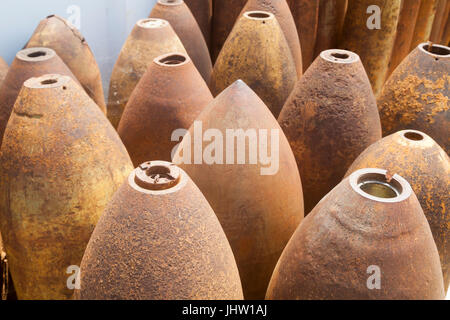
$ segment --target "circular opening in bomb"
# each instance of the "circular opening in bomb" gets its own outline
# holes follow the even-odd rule
[[[156,191],[161,190],[165,190],[170,189],[176,186],[180,181],[181,177],[181,173],[179,168],[171,163],[159,161],[153,161],[151,162],[147,162],[139,166],[135,171],[135,183],[143,189]]]
[[[248,12],[247,11],[246,16],[255,19],[267,19],[271,17],[271,14],[266,12]]]
[[[420,141],[424,139],[424,136],[422,134],[415,132],[406,132],[404,135],[405,138],[414,141]]]
[[[440,56],[449,56],[450,54],[450,48],[442,46],[432,45],[431,46],[431,50],[429,44],[425,44],[423,47],[424,50],[435,55]]]
[[[41,81],[41,85],[49,85],[54,84],[58,82],[58,80],[54,79],[49,79]]]
[[[34,52],[27,54],[28,57],[33,58],[42,57],[47,55],[47,53],[43,51],[37,51],[35,52]]]
[[[179,65],[184,63],[188,60],[187,59],[185,56],[178,54],[172,54],[174,55],[169,55],[159,59],[158,61],[160,64],[167,65]]]
[[[331,56],[337,59],[342,59],[344,60],[349,58],[350,56],[348,54],[344,53],[340,53],[334,52],[335,53],[331,53]]]
[[[181,3],[183,1],[179,0],[159,0],[158,2],[161,4],[172,5],[176,5]]]
[[[364,192],[369,195],[377,198],[386,199],[392,199],[397,197],[401,195],[403,188],[401,184],[396,180],[394,178],[388,179],[387,176],[379,173],[368,173],[359,177],[357,181],[357,186]]]
[[[168,25],[168,23],[166,20],[154,18],[149,18],[147,19],[143,19],[138,21],[138,25],[143,28],[151,29],[154,28],[160,28],[164,27]]]

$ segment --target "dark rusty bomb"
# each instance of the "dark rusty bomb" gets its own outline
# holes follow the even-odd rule
[[[159,161],[151,161],[140,165],[129,177],[114,196],[97,225],[85,252],[81,266],[81,289],[76,291],[75,298],[84,300],[99,299],[114,300],[118,299],[133,300],[200,300],[242,299],[243,295],[237,267],[229,243],[217,218],[204,196],[184,171],[171,163]]]
[[[381,300],[414,299],[412,300],[444,299],[443,279],[438,252],[429,226],[419,202],[407,181],[394,172],[378,169],[361,169],[345,179],[323,199],[305,219],[295,232],[285,249],[273,274],[266,298],[274,300],[360,300],[376,299]],[[380,286],[375,289],[371,277],[377,267],[381,282]]]

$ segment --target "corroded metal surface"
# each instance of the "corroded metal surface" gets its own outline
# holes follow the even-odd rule
[[[265,103],[277,118],[285,102],[292,90],[297,80],[296,66],[292,56],[291,51],[281,28],[274,15],[268,12],[258,11],[249,11],[240,17],[233,30],[225,43],[215,64],[211,84],[211,90],[214,96],[217,95],[238,79],[242,79]]]
[[[158,1],[150,14],[150,18],[158,18],[167,20],[171,25],[180,39],[190,57],[198,70],[208,85],[209,85],[212,71],[212,64],[207,44],[203,36],[199,26],[191,12],[185,3],[181,0],[158,0]]]
[[[322,51],[336,48],[338,44],[338,40],[341,34],[347,9],[348,0],[320,0],[319,5],[319,9],[317,33],[315,44],[314,58],[316,58]]]
[[[353,0],[349,2],[341,39],[339,47],[356,53],[360,56],[372,85],[373,91],[377,97],[386,79],[393,46],[394,46],[400,12],[401,0]],[[367,14],[367,7],[377,5],[381,9],[380,16],[380,29],[368,29],[368,20],[371,15],[376,19],[376,11],[371,14]]]
[[[88,94],[106,115],[106,107],[100,71],[96,61],[85,39],[77,29],[64,19],[56,15],[52,15],[41,21],[26,46],[27,48],[36,47],[47,47],[54,50],[71,70]]]
[[[186,52],[180,40],[170,25],[165,19],[143,19],[138,21],[124,45],[112,72],[110,84],[108,104],[108,117],[115,128],[117,128],[124,109],[136,85],[152,63],[153,59],[161,55],[173,52],[187,53]]]
[[[267,130],[267,150],[274,153],[276,147],[272,141],[273,130],[279,133],[279,156],[272,160],[279,162],[279,169],[272,175],[262,175],[261,168],[268,168],[271,164],[254,163],[238,164],[222,161],[223,164],[217,163],[187,164],[177,152],[174,161],[187,172],[203,193],[216,213],[229,240],[234,253],[241,277],[245,299],[263,299],[273,269],[285,245],[295,229],[303,218],[303,210],[302,187],[295,160],[287,140],[273,116],[259,97],[243,81],[236,81],[213,101],[197,119],[202,123],[203,130],[216,129],[225,136],[227,130]],[[194,143],[198,144],[198,141],[184,139],[180,149],[184,152],[191,147],[194,151]],[[254,150],[246,143],[243,148],[245,155],[255,156]],[[189,129],[190,137],[194,137],[194,127]],[[211,142],[203,142],[204,150]],[[232,145],[227,144],[226,148],[233,149]],[[235,152],[240,149],[234,144]],[[223,152],[225,156],[225,143]]]
[[[118,135],[92,99],[69,76],[48,75],[26,81],[16,103],[5,133],[0,158],[0,228],[9,258],[10,269],[19,299],[68,299],[74,293],[67,288],[67,267],[74,265],[79,265],[90,236],[107,203],[132,170],[131,161]]]
[[[197,117],[213,99],[210,90],[190,59],[187,55],[179,53],[173,53],[158,57],[150,64],[149,68],[137,86],[128,103],[119,125],[118,132],[128,151],[133,162],[136,166],[150,158],[171,161],[172,149],[179,143],[172,140],[172,135],[176,129],[189,129]]]
[[[410,0],[406,1],[403,1],[397,28],[397,32],[389,66],[388,76],[390,76],[396,68],[410,52],[411,44],[413,39],[414,33],[414,28],[418,16],[421,3],[422,0]]]
[[[355,53],[338,49],[324,51],[315,61],[299,81],[284,107],[278,120],[290,143],[298,164],[303,183],[305,203],[305,213],[308,214],[321,199],[334,187],[339,183],[344,176],[348,168],[360,153],[373,143],[381,138],[381,127],[375,98],[372,92],[369,81],[359,58]]]
[[[213,0],[185,0],[186,5],[188,6],[196,20],[202,32],[206,42],[209,46],[211,39],[212,18],[213,8]]]
[[[247,2],[247,0],[214,0],[212,33],[211,40],[211,54],[213,62],[216,60],[223,46],[238,18],[243,8]]]
[[[303,71],[307,70],[313,61],[318,26],[319,10],[319,0],[287,0],[295,21],[299,35],[302,51],[303,67]]]
[[[384,170],[366,169],[356,172],[342,182],[325,197],[305,219],[296,231],[286,247],[273,274],[267,294],[268,299],[424,299],[441,299],[445,297],[438,252],[428,224],[416,196],[407,182],[398,175],[390,174]],[[377,276],[376,267],[380,281],[378,289],[368,286],[374,284]]]
[[[0,87],[7,74],[9,68],[8,64],[4,61],[4,59],[0,57]]]
[[[439,0],[434,21],[433,22],[432,30],[430,36],[430,40],[434,43],[442,44],[447,45],[447,43],[441,43],[445,28],[445,25],[450,13],[450,0]]]
[[[0,89],[0,145],[15,102],[25,81],[32,77],[36,77],[51,73],[70,76],[77,82],[76,78],[70,70],[53,50],[48,48],[38,48],[25,49],[18,52]]]
[[[303,74],[302,59],[302,55],[298,32],[291,12],[286,0],[249,0],[241,13],[241,17],[246,11],[265,11],[273,13],[277,20],[285,36],[293,57],[296,66],[298,78]]]
[[[433,140],[421,131],[407,130],[395,133],[377,142],[364,151],[355,161],[348,171],[347,176],[358,169],[367,168],[383,168],[400,175],[408,181],[416,194],[430,225],[440,256],[446,290],[450,283],[450,216],[448,212],[450,205],[448,193],[450,189],[450,159],[443,149]]]
[[[411,45],[410,50],[413,50],[419,45],[423,42],[430,40],[431,33],[433,24],[437,10],[439,0],[422,0],[414,31],[414,36]]]
[[[450,93],[450,48],[444,46],[434,45],[430,47],[427,43],[423,43],[410,54],[398,67],[387,81],[378,99],[378,106],[382,123],[384,136],[394,133],[400,130],[413,129],[421,131],[429,135],[441,145],[448,154],[450,150],[450,137],[449,133],[450,121],[449,99]]]
[[[198,299],[203,300],[242,299],[243,295],[238,271],[231,248],[216,216],[204,196],[184,171],[167,162],[156,161],[143,164],[132,173],[127,181],[119,189],[108,206],[97,225],[85,252],[81,266],[81,289],[74,294],[77,299],[183,300]]]

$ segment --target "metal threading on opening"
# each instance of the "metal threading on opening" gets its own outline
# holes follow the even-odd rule
[[[386,170],[370,168],[371,169],[362,169],[355,172],[349,178],[351,187],[358,193],[366,198],[380,202],[388,202],[393,203],[402,201],[406,199],[411,195],[412,191],[411,187],[405,179],[396,174],[391,174]]]
[[[180,181],[181,177],[181,173],[179,168],[175,165],[167,162],[157,161],[151,161],[141,164],[135,171],[135,176],[134,181],[138,186],[147,190],[166,190],[175,187]]]
[[[344,64],[353,63],[359,60],[359,56],[355,53],[347,50],[335,49],[329,49],[331,50],[326,50],[322,52],[321,52],[320,56],[325,60],[335,63],[342,63]]]

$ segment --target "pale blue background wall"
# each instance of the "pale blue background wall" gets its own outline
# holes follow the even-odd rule
[[[86,39],[94,54],[101,70],[104,87],[106,94],[112,69],[124,42],[137,20],[147,17],[157,0],[9,0],[0,0],[0,55],[10,64],[14,58],[15,54],[24,46],[40,21],[48,15],[56,14],[65,18],[78,26]]]

